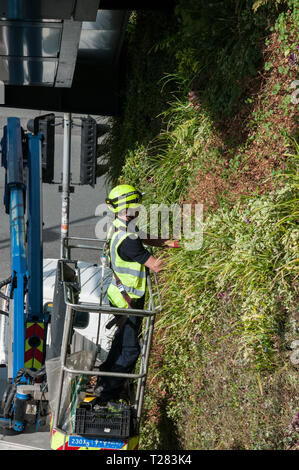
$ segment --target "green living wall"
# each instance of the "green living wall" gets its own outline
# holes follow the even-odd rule
[[[163,311],[157,320],[144,408],[141,442],[142,449],[294,449],[298,440],[298,400],[296,393],[298,366],[291,359],[293,342],[298,338],[298,194],[298,116],[293,82],[298,78],[298,1],[225,1],[183,0],[171,11],[140,11],[132,13],[126,40],[128,64],[121,116],[115,119],[111,134],[102,151],[109,162],[104,169],[110,183],[129,182],[145,192],[144,203],[147,207],[150,203],[204,204],[203,245],[196,250],[181,249],[162,251],[166,267],[159,275],[162,287]]]

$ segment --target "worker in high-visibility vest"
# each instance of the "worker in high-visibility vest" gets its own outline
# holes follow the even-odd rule
[[[130,185],[119,185],[112,189],[106,201],[109,208],[116,216],[111,228],[108,233],[106,246],[113,275],[111,283],[107,290],[107,294],[111,305],[120,308],[144,309],[144,305],[146,289],[146,269],[148,268],[157,273],[164,267],[161,260],[153,256],[144,246],[139,236],[137,227],[133,228],[128,224],[138,217],[142,194]],[[140,352],[140,347],[138,339],[142,321],[141,317],[131,316],[126,318],[122,316],[115,317],[119,325],[106,361],[100,366],[100,370],[105,371],[130,373],[134,368]],[[121,378],[101,377],[95,391],[102,401],[119,398],[123,386],[126,381]],[[178,247],[178,241],[160,239],[147,239],[143,242],[152,246]]]

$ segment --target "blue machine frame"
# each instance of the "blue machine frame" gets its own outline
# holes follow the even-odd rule
[[[29,184],[28,191],[29,195],[28,210],[28,269],[29,273],[28,288],[28,321],[43,321],[43,256],[42,233],[42,207],[41,174],[40,144],[41,136],[36,136],[28,134],[28,154]]]
[[[42,325],[44,329],[42,278],[42,262],[43,258],[42,243],[42,214],[41,191],[41,168],[40,147],[41,135],[25,134],[22,129],[18,118],[8,117],[1,143],[2,149],[2,165],[6,170],[6,179],[4,199],[6,210],[10,217],[11,259],[11,297],[13,297],[13,337],[12,374],[9,378],[12,382],[16,379],[18,372],[26,366],[25,349],[25,340],[29,340],[26,331],[30,323],[32,333],[29,339],[30,353],[33,357],[38,347],[44,341],[35,332],[35,324]],[[27,228],[27,235],[25,217],[26,205],[28,205]],[[25,172],[27,166],[28,174],[26,179]],[[25,306],[25,297],[27,293],[27,301]]]

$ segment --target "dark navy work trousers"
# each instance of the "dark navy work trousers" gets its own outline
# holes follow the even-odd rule
[[[134,369],[140,353],[139,335],[141,330],[142,318],[135,316],[129,316],[124,326],[117,331],[112,343],[111,349],[105,362],[100,366],[99,370],[110,372],[117,372],[132,373]],[[102,387],[101,398],[105,400],[116,398],[121,390],[126,379],[114,377],[101,377],[99,380],[98,385]],[[144,297],[135,301],[134,308],[139,309],[144,309]]]

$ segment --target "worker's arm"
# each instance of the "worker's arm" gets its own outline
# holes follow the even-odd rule
[[[143,239],[141,243],[140,237],[131,239],[130,237],[127,237],[120,245],[118,248],[118,253],[121,258],[125,261],[136,261],[141,264],[143,264],[154,272],[157,273],[163,269],[164,265],[161,259],[155,257],[151,255],[149,251],[143,246]],[[170,240],[165,240],[165,242],[174,243],[174,241]],[[162,246],[161,244],[157,246]]]
[[[118,253],[121,258],[125,261],[135,261],[146,266],[154,272],[159,272],[163,267],[161,260],[152,256],[150,252],[144,247],[139,237],[133,239],[128,237],[118,246]]]

